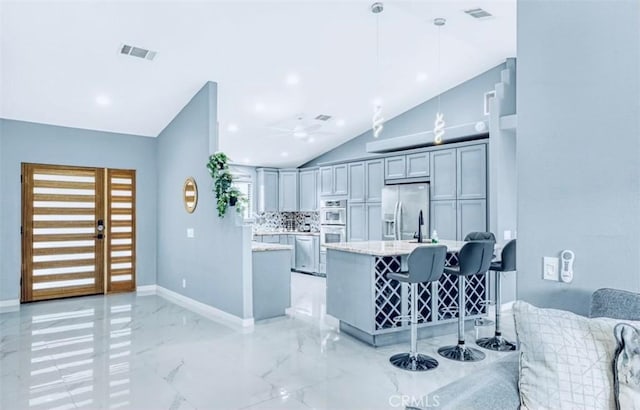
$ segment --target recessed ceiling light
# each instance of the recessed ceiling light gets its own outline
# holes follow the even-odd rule
[[[288,155],[288,152],[282,152],[281,155],[283,157],[288,157],[289,153]]]
[[[286,80],[286,84],[289,85],[295,85],[299,84],[300,80],[299,75],[295,73],[291,73],[287,75]]]
[[[101,106],[107,106],[111,104],[111,100],[108,96],[104,95],[98,95],[95,100],[96,104],[100,105]]]
[[[315,142],[315,138],[313,137],[309,137],[308,140],[309,143],[313,143]]]
[[[229,123],[231,124],[228,124],[227,129],[228,132],[234,133],[238,132],[239,128],[238,128],[237,124],[233,123]]]
[[[419,72],[416,76],[416,81],[421,83],[426,81],[428,77],[426,73],[422,72]]]
[[[343,119],[338,119],[336,122],[336,126],[341,127],[343,127],[345,124],[345,120]]]
[[[258,112],[263,112],[265,109],[265,105],[263,103],[259,102],[255,104],[255,111]]]

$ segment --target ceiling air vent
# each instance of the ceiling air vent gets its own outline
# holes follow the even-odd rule
[[[471,16],[472,17],[479,19],[484,19],[486,18],[493,17],[493,15],[485,10],[481,8],[477,8],[473,9],[465,10],[465,13]]]
[[[148,60],[153,60],[158,52],[154,51],[150,51],[150,50],[125,44],[120,46],[120,54],[141,58]]]
[[[317,120],[322,121],[326,121],[330,119],[332,117],[329,115],[321,114],[314,118]]]

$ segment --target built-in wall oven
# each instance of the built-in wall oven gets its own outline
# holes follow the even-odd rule
[[[324,276],[326,273],[326,251],[325,244],[330,243],[347,242],[347,236],[346,228],[347,220],[347,204],[346,200],[322,200],[320,208],[320,254],[319,273]]]

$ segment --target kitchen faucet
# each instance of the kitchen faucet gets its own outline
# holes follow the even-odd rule
[[[417,237],[417,241],[418,243],[422,243],[423,242],[422,233],[422,227],[424,224],[423,214],[422,210],[420,210],[418,218],[418,231],[416,235]]]

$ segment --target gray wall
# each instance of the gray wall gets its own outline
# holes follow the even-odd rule
[[[505,62],[441,94],[441,109],[444,114],[447,127],[473,123],[489,119],[484,113],[484,93],[494,90],[495,84],[499,82],[502,69],[505,67]],[[385,122],[383,133],[379,140],[407,135],[432,129],[437,109],[437,98],[433,98]],[[326,162],[349,160],[364,158],[375,155],[366,153],[366,143],[373,141],[372,131],[368,130],[364,133],[329,151],[303,165],[302,167],[311,167]]]
[[[19,289],[21,254],[20,229],[21,221],[21,192],[20,175],[22,162],[132,169],[137,170],[137,193],[136,197],[137,215],[137,267],[137,285],[155,284],[156,280],[156,141],[152,138],[70,128],[0,119],[0,190],[2,194],[0,212],[0,241],[0,300],[19,299]]]
[[[640,1],[527,1],[519,0],[518,5],[518,126],[517,135],[518,195],[518,293],[520,298],[539,305],[567,309],[580,313],[587,313],[589,295],[600,286],[640,291],[640,111]],[[575,278],[572,284],[542,281],[542,256],[557,256],[562,249],[571,249],[576,253]]]
[[[232,209],[224,219],[218,219],[212,185],[212,180],[206,168],[209,152],[217,147],[217,84],[209,82],[204,86],[158,136],[158,170],[157,174],[158,192],[158,285],[237,316],[245,318],[251,317],[250,293],[247,289],[251,274],[250,228],[236,226],[236,215]],[[197,182],[199,194],[197,208],[193,214],[188,214],[184,209],[182,199],[182,187],[185,179],[192,175]],[[187,238],[187,228],[194,228],[195,238]],[[186,289],[181,286],[183,277],[187,283]]]

